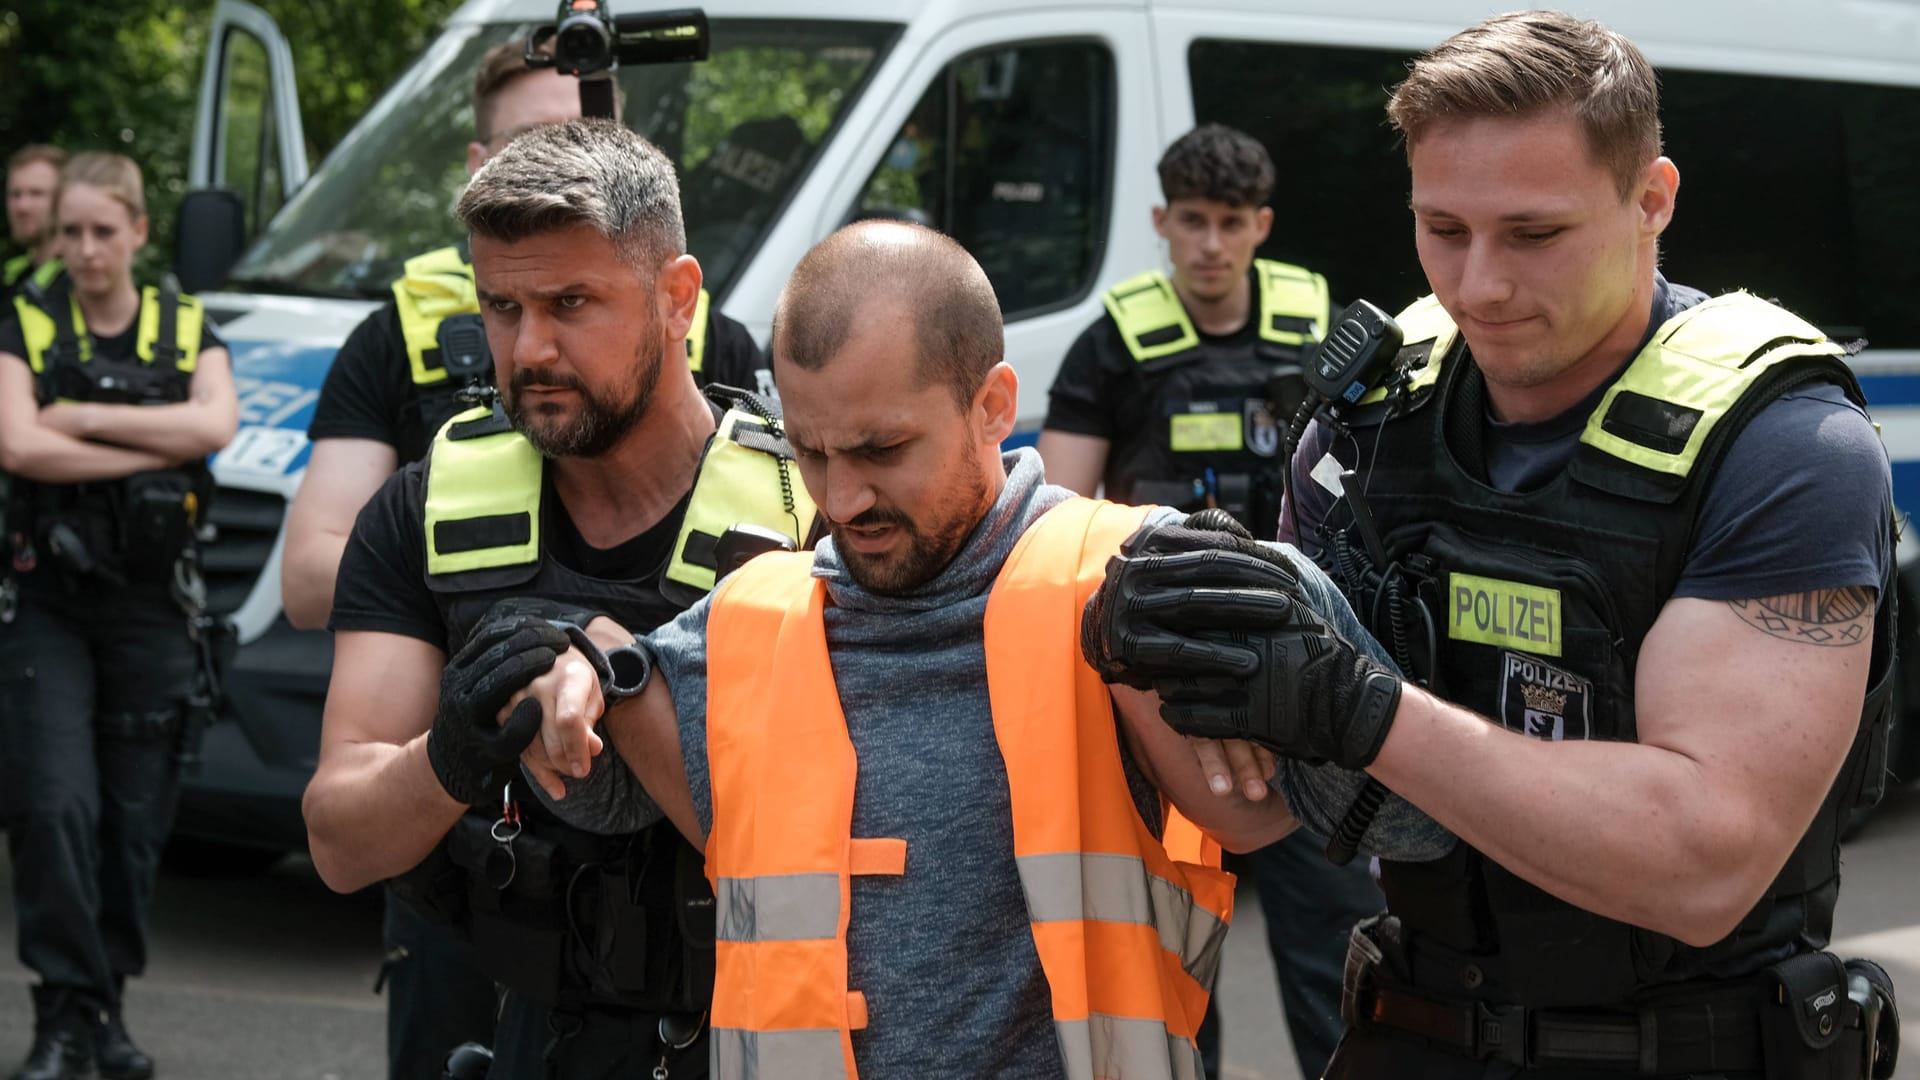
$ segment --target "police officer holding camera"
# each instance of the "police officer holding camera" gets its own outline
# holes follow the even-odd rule
[[[126,979],[146,966],[145,925],[161,847],[173,821],[181,755],[191,755],[189,706],[208,631],[192,621],[204,605],[193,548],[212,486],[205,459],[233,438],[239,412],[226,351],[196,300],[169,286],[138,288],[132,263],[149,230],[139,168],[118,154],[86,153],[75,156],[61,171],[54,214],[68,276],[15,298],[12,320],[0,327],[0,462],[15,481],[5,529],[10,565],[0,591],[0,616],[10,641],[0,673],[0,718],[18,750],[5,784],[23,789],[24,811],[9,829],[21,959],[40,977],[33,989],[36,1040],[15,1080],[44,1080],[91,1075],[116,1080],[151,1076],[155,1065],[130,1039],[120,1011]]]
[[[1206,551],[1209,589],[1158,607],[1120,603],[1150,564],[1193,554],[1116,562],[1088,634],[1117,658],[1107,673],[1159,688],[1167,721],[1192,735],[1234,730],[1285,757],[1277,782],[1303,820],[1345,822],[1355,815],[1292,782],[1305,761],[1365,772],[1460,836],[1453,853],[1430,861],[1381,860],[1388,911],[1353,934],[1344,999],[1348,1030],[1327,1077],[1698,1076],[1770,1080],[1890,1077],[1899,1024],[1884,971],[1826,953],[1839,886],[1839,828],[1882,787],[1893,649],[1890,470],[1841,347],[1796,314],[1743,292],[1710,298],[1657,272],[1658,240],[1673,216],[1680,172],[1662,152],[1656,74],[1633,43],[1602,25],[1550,11],[1496,16],[1451,38],[1415,63],[1388,108],[1408,147],[1416,246],[1435,294],[1387,320],[1363,319],[1325,361],[1355,355],[1378,335],[1392,368],[1339,422],[1310,429],[1294,462],[1287,529],[1325,567],[1399,670],[1363,657],[1299,588],[1312,573],[1244,551]]]

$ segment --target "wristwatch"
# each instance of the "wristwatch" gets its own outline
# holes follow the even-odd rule
[[[595,669],[604,702],[610,705],[637,696],[643,692],[651,676],[653,665],[650,653],[636,641],[604,651],[581,626],[560,620],[549,620],[553,625],[567,634],[571,644],[583,654]]]

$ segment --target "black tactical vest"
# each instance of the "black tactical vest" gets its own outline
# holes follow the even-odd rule
[[[1358,446],[1336,439],[1342,467],[1358,468],[1386,555],[1415,585],[1432,622],[1402,615],[1399,632],[1439,695],[1535,738],[1635,741],[1634,686],[1638,648],[1677,585],[1708,481],[1742,427],[1764,406],[1798,385],[1829,381],[1865,405],[1842,350],[1800,319],[1746,294],[1732,294],[1687,309],[1663,325],[1597,406],[1566,471],[1536,491],[1506,493],[1489,486],[1479,440],[1485,411],[1484,383],[1450,320],[1430,297],[1400,316],[1407,341],[1400,358],[1416,371],[1408,399],[1362,409],[1352,425]],[[1882,586],[1867,704],[1856,743],[1818,816],[1763,899],[1727,938],[1703,949],[1578,909],[1520,879],[1462,842],[1446,859],[1420,864],[1382,862],[1388,905],[1407,930],[1412,980],[1437,994],[1550,1006],[1614,1006],[1657,984],[1742,974],[1828,941],[1838,885],[1838,831],[1846,815],[1879,781],[1872,746],[1885,740],[1893,642],[1891,582]],[[1376,595],[1354,585],[1360,542],[1344,497],[1323,526],[1323,562],[1383,643],[1396,632]]]
[[[1104,480],[1108,497],[1123,503],[1166,505],[1193,511],[1213,502],[1229,511],[1257,536],[1271,539],[1277,526],[1281,436],[1305,393],[1299,373],[1302,354],[1323,336],[1329,316],[1328,286],[1321,276],[1287,264],[1258,259],[1254,268],[1255,330],[1244,343],[1228,344],[1201,339],[1167,277],[1156,272],[1135,276],[1109,290],[1104,301],[1127,356],[1119,419],[1129,436],[1113,440]]]
[[[714,908],[700,853],[664,820],[632,836],[599,837],[560,823],[529,793],[517,799],[526,829],[513,840],[517,863],[511,882],[495,887],[493,814],[467,814],[450,834],[437,867],[403,881],[401,890],[417,904],[468,928],[480,967],[503,984],[536,999],[572,1008],[588,1004],[640,1010],[704,1011],[712,994]],[[537,597],[602,612],[638,635],[672,619],[715,585],[714,531],[741,522],[780,532],[797,545],[809,538],[814,507],[792,475],[792,457],[771,406],[748,395],[714,390],[714,401],[728,407],[706,449],[673,552],[661,566],[620,581],[590,577],[549,558],[540,530],[545,462],[498,408],[472,408],[444,426],[430,452],[421,511],[427,537],[426,578],[447,627],[449,654],[459,649],[494,603],[509,597]]]

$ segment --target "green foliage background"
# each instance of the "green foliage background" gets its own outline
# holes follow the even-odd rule
[[[141,165],[146,179],[153,236],[141,260],[142,276],[157,273],[169,261],[176,205],[186,186],[195,105],[213,9],[211,0],[184,5],[156,0],[117,0],[99,5],[58,0],[11,0],[0,14],[0,157],[29,142],[52,142],[71,151],[109,150],[127,154]],[[279,24],[293,48],[309,162],[316,164],[429,40],[459,0],[383,0],[379,3],[329,0],[256,0]]]

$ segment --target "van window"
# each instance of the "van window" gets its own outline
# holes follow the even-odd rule
[[[1920,264],[1912,252],[1920,236],[1920,188],[1912,169],[1920,159],[1920,89],[1682,71],[1662,71],[1662,100],[1666,147],[1682,175],[1676,215],[1661,244],[1665,274],[1712,294],[1740,288],[1777,300],[1838,338],[1862,338],[1876,348],[1920,349]]]
[[[273,96],[270,69],[265,45],[251,33],[235,28],[228,31],[225,50],[227,69],[226,96],[221,103],[228,116],[219,174],[224,185],[239,192],[246,206],[248,235],[256,233],[279,208],[283,198],[276,124],[277,110]]]
[[[909,220],[941,230],[965,246],[982,265],[1008,318],[1070,305],[1088,292],[1098,267],[1097,247],[1108,216],[1115,97],[1112,57],[1104,46],[1090,42],[1049,42],[994,48],[964,56],[948,65],[922,96],[864,188],[851,217]]]
[[[619,73],[627,123],[659,145],[679,166],[690,251],[701,260],[708,288],[720,299],[900,30],[897,25],[800,19],[714,20],[711,59],[705,63],[623,67]],[[494,25],[447,32],[323,163],[232,273],[237,285],[269,291],[383,297],[409,257],[457,242],[461,232],[450,211],[467,180],[464,151],[474,132],[470,95],[476,66],[485,50],[508,39],[524,39],[532,25]]]
[[[1662,269],[1671,279],[1715,294],[1740,287],[1775,299],[1839,337],[1862,337],[1878,348],[1920,349],[1920,262],[1910,255],[1920,231],[1920,186],[1910,178],[1911,162],[1920,161],[1920,89],[1662,69],[1662,108],[1666,146],[1682,175],[1678,209],[1662,243]],[[1392,309],[1428,291],[1412,247],[1405,154],[1383,113],[1389,90],[1405,75],[1407,56],[1385,51],[1200,39],[1188,51],[1196,118],[1242,129],[1264,142],[1276,162],[1275,222],[1262,256],[1303,264],[1327,275],[1337,300],[1366,297]]]
[[[1259,256],[1302,265],[1327,277],[1336,305],[1361,297],[1394,311],[1428,291],[1414,251],[1406,163],[1399,143],[1384,119],[1388,89],[1405,76],[1407,57],[1399,52],[1202,39],[1189,46],[1188,61],[1196,121],[1221,123],[1243,131],[1264,143],[1276,166],[1272,230]]]

